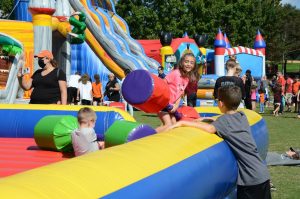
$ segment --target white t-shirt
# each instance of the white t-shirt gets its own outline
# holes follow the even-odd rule
[[[89,81],[85,84],[84,84],[81,82],[79,82],[78,87],[80,94],[80,99],[89,100],[91,101],[92,99],[92,93],[91,95],[92,89],[92,85],[90,81]]]
[[[78,75],[74,74],[75,75],[71,75],[68,83],[68,87],[73,87],[78,88],[79,80],[81,77],[82,76]]]
[[[71,135],[72,139],[72,143],[75,154],[75,156],[79,156],[87,153],[99,150],[99,147],[97,141],[97,136],[93,128],[80,128],[82,129],[77,129],[73,131]]]

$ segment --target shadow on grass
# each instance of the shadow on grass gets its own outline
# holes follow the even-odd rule
[[[151,117],[157,117],[157,115],[153,114],[143,114],[140,116]]]

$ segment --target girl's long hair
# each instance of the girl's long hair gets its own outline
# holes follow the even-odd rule
[[[178,68],[182,77],[188,77],[190,81],[198,81],[200,78],[199,72],[198,71],[199,69],[196,63],[196,59],[193,53],[187,53],[183,55],[179,61]],[[195,59],[194,68],[189,72],[185,72],[183,68],[183,64],[185,60],[186,56],[187,58],[188,56],[193,57]]]

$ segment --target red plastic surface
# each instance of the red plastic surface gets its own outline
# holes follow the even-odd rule
[[[33,138],[0,138],[0,178],[22,172],[28,170],[46,165],[73,157],[73,154],[64,154],[60,152],[41,150],[37,147],[35,142]]]

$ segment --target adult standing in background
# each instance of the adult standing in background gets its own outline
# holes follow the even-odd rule
[[[298,112],[299,106],[297,99],[297,95],[299,90],[300,90],[300,80],[298,74],[295,78],[295,80],[293,84],[293,90],[292,88],[293,92],[293,101],[295,104],[295,108],[294,112]]]
[[[68,95],[68,104],[72,104],[73,103],[77,105],[78,101],[77,100],[77,94],[79,81],[81,77],[79,72],[74,73],[76,74],[71,75],[69,80],[68,83],[68,87],[67,91]]]
[[[219,77],[216,81],[213,94],[215,99],[218,99],[218,89],[223,86],[234,85],[238,86],[241,90],[242,95],[242,99],[244,99],[245,95],[244,85],[242,79],[236,76],[236,67],[238,66],[235,59],[229,59],[226,63],[226,68],[227,72],[226,76]]]
[[[104,96],[107,96],[109,101],[113,101],[118,102],[120,101],[120,86],[114,74],[112,73],[111,72],[108,76],[109,80],[106,85],[105,88]]]
[[[30,99],[30,104],[63,104],[63,105],[67,104],[67,93],[66,74],[62,70],[57,67],[57,64],[51,52],[47,50],[43,50],[33,57],[38,58],[38,64],[41,68],[34,72],[31,78],[27,80],[25,80],[23,75],[21,69],[19,71],[17,75],[20,86],[25,90],[29,90],[33,88]]]
[[[284,109],[284,102],[285,98],[284,100],[285,92],[285,86],[286,82],[282,73],[283,72],[277,72],[277,83],[279,83],[280,84],[282,89],[281,98],[282,98],[281,101],[279,112],[279,114],[282,114]]]
[[[252,110],[252,105],[251,94],[251,90],[253,79],[252,75],[251,74],[251,70],[248,69],[248,71],[247,69],[244,77],[243,76],[244,80],[245,94],[245,105],[247,109]]]
[[[286,104],[288,109],[286,110],[289,112],[291,112],[292,101],[293,95],[293,91],[292,93],[293,87],[293,79],[291,78],[290,77],[287,73],[285,77],[286,82],[285,89],[286,92],[285,93]]]

